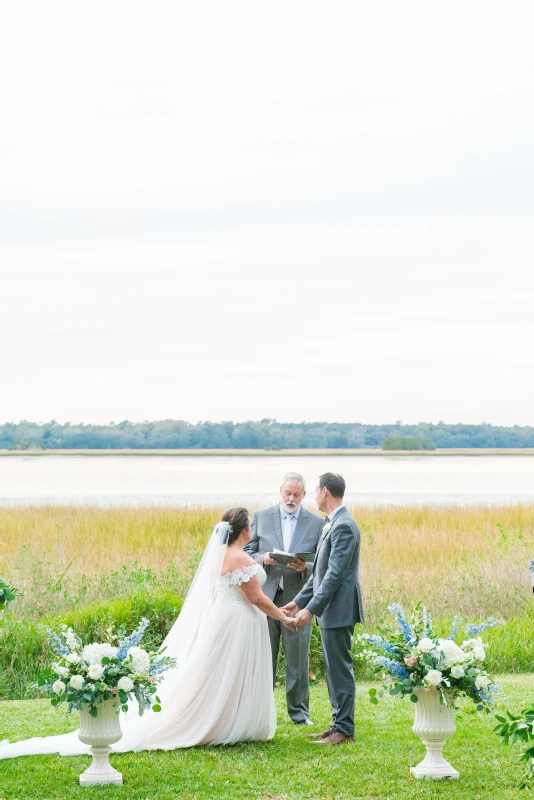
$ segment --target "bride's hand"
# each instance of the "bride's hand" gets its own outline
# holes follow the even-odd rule
[[[290,631],[294,632],[297,630],[297,626],[294,618],[288,617],[286,616],[284,619],[280,620],[284,626],[290,630]]]

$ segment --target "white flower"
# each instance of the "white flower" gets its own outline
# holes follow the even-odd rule
[[[435,644],[430,638],[426,637],[420,640],[417,646],[419,650],[423,653],[427,653],[431,651],[435,646]]]
[[[68,628],[67,632],[65,636],[66,642],[71,651],[75,651],[81,646],[81,642],[78,636],[73,632],[72,628]]]
[[[52,688],[53,692],[58,695],[62,695],[65,692],[66,686],[64,682],[60,680],[57,680],[53,683]]]
[[[88,672],[89,679],[96,680],[100,679],[103,673],[103,669],[102,664],[94,663],[89,666]]]
[[[132,673],[144,677],[148,676],[150,668],[150,658],[147,652],[143,648],[137,647],[133,647],[128,650],[126,662],[127,660]]]
[[[322,529],[322,534],[325,535],[329,532],[332,526],[332,523],[329,522],[325,524]]]
[[[112,646],[108,643],[92,643],[84,647],[82,655],[84,660],[89,664],[101,664],[104,657],[113,658],[118,653],[118,648]]]
[[[119,680],[117,685],[119,689],[123,690],[125,692],[129,692],[133,690],[134,684],[130,677],[124,676]]]
[[[70,679],[70,686],[75,690],[81,690],[83,686],[84,682],[84,677],[81,675],[76,674],[78,675],[73,675]]]
[[[66,667],[56,664],[54,667],[54,671],[61,677],[66,679],[69,675],[69,669]]]
[[[445,657],[445,667],[458,663],[463,663],[466,659],[466,654],[454,641],[447,639],[438,639],[439,644],[437,649],[442,651]]]
[[[483,661],[484,661],[485,657],[485,651],[483,647],[478,645],[473,648],[473,654],[476,660]]]
[[[483,690],[490,686],[492,682],[487,676],[481,674],[476,677],[475,683],[476,689]]]
[[[70,653],[69,653],[66,660],[70,663],[73,664],[79,664],[81,660],[81,656],[76,652],[72,652]]]
[[[425,677],[425,681],[433,686],[437,686],[441,683],[442,679],[442,675],[441,671],[437,670],[430,670]]]
[[[464,667],[460,665],[456,665],[451,668],[451,675],[453,678],[457,678],[457,679],[462,677],[466,674],[465,673]]]

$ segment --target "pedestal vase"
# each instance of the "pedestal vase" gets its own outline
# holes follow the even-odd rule
[[[84,705],[80,711],[80,729],[78,735],[82,742],[89,745],[93,759],[90,766],[80,777],[80,785],[84,786],[98,784],[113,784],[122,785],[122,774],[113,768],[109,762],[110,745],[115,743],[123,737],[120,725],[120,715],[116,712],[121,708],[118,699],[109,699],[97,705],[98,713],[96,717],[92,717],[89,713],[89,705]]]
[[[442,705],[439,690],[431,688],[418,690],[414,693],[418,696],[418,702],[414,704],[415,712],[415,720],[412,729],[415,734],[420,737],[426,748],[425,758],[415,767],[410,768],[412,773],[417,778],[431,778],[435,779],[448,778],[459,778],[459,772],[443,757],[442,750],[446,740],[456,731],[452,705]]]

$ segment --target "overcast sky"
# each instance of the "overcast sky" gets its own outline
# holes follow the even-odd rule
[[[0,422],[24,419],[97,422],[170,418],[191,420],[258,419],[382,422],[398,420],[534,424],[534,147],[534,4],[530,1],[295,0],[97,1],[92,2],[3,0],[0,9],[0,327],[1,359]]]

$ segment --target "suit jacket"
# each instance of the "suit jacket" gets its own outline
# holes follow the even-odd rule
[[[251,522],[252,537],[249,543],[244,548],[249,555],[262,566],[265,553],[276,549],[285,550],[284,546],[280,515],[280,506],[278,504],[269,508],[254,512]],[[267,574],[267,579],[263,587],[263,591],[272,601],[276,593],[280,580],[283,575],[283,597],[284,603],[290,602],[300,590],[307,579],[311,574],[314,561],[309,561],[303,574],[289,568],[278,565],[271,565],[263,566]],[[301,507],[299,515],[290,546],[290,552],[315,552],[321,534],[324,521],[320,516]]]
[[[301,608],[305,608],[316,617],[321,628],[332,628],[350,626],[364,621],[363,601],[359,577],[360,533],[358,526],[350,513],[345,509],[337,513],[329,531],[320,538],[312,573],[306,584],[294,599]]]

